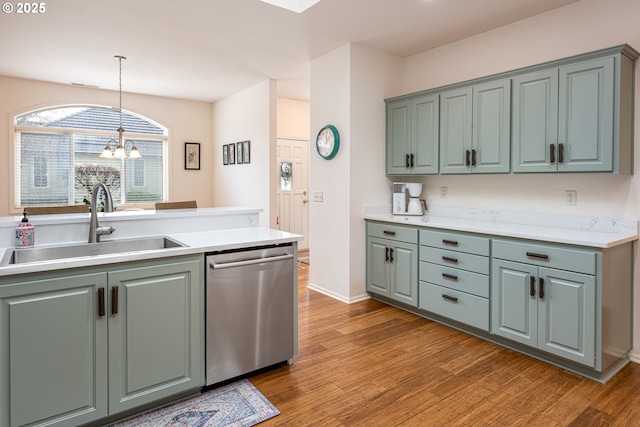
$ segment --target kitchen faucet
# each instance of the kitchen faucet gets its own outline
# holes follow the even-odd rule
[[[105,205],[104,212],[113,212],[113,203],[111,194],[107,186],[104,183],[100,182],[93,187],[91,194],[91,202],[90,225],[88,243],[95,243],[100,242],[100,235],[109,235],[116,230],[110,226],[99,226],[97,215],[97,195],[99,190],[102,189],[105,196]]]

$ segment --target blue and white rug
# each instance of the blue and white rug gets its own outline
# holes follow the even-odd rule
[[[183,400],[125,420],[112,425],[114,427],[249,427],[280,414],[280,413],[248,380],[244,379],[212,390],[195,397]]]

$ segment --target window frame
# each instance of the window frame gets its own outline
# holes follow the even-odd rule
[[[20,179],[19,153],[21,152],[21,136],[22,132],[66,135],[69,139],[69,147],[74,153],[70,158],[75,158],[75,151],[74,135],[83,134],[109,137],[118,140],[118,130],[109,131],[94,129],[84,129],[65,127],[54,127],[23,125],[16,124],[16,119],[27,114],[66,108],[93,108],[115,110],[111,106],[88,104],[58,104],[12,113],[9,118],[10,129],[13,133],[13,143],[9,147],[10,164],[9,173],[9,183],[10,213],[21,213],[24,207],[19,204],[20,196],[18,186]],[[168,200],[168,186],[170,170],[169,149],[169,131],[167,127],[141,114],[123,109],[122,112],[148,122],[162,130],[163,134],[156,134],[125,132],[125,139],[132,140],[157,141],[161,143],[162,161],[162,201]],[[143,202],[127,202],[125,196],[126,186],[123,182],[120,189],[120,199],[126,202],[119,204],[120,208],[132,207],[145,208],[154,206],[155,201]],[[70,170],[70,183],[75,180],[73,166]],[[122,160],[121,170],[125,173],[124,161]],[[73,187],[69,183],[69,188]],[[72,194],[75,189],[71,189]]]

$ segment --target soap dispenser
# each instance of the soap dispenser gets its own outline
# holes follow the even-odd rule
[[[29,223],[27,216],[27,212],[23,210],[23,217],[20,224],[16,228],[16,235],[15,246],[18,248],[30,248],[34,246],[35,240],[35,235],[34,226]]]

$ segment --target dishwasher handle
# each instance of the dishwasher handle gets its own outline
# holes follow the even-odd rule
[[[286,255],[277,256],[262,258],[258,258],[241,261],[218,264],[212,261],[208,264],[211,269],[218,269],[238,267],[259,264],[291,259],[294,257],[291,253]]]

